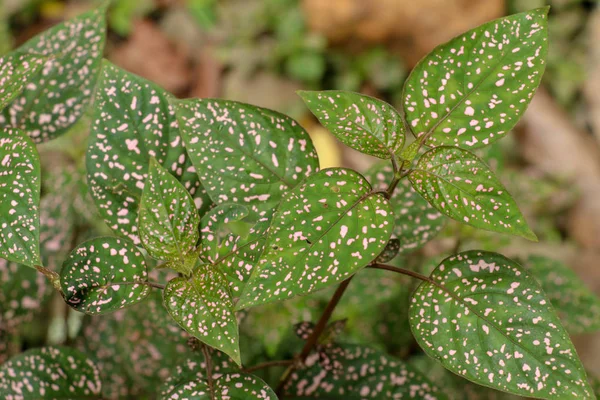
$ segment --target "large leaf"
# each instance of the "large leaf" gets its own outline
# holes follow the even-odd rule
[[[133,240],[136,244],[140,243],[137,231],[138,209],[144,186],[151,157],[155,158],[168,172],[176,177],[194,197],[198,208],[205,208],[208,204],[192,165],[187,157],[172,107],[168,103],[168,94],[156,85],[105,62],[96,96],[95,113],[86,162],[91,193],[99,212],[112,230]]]
[[[0,129],[0,214],[2,218],[0,225],[0,257],[30,266],[41,265],[39,246],[39,215],[40,189],[41,185],[39,156],[33,143],[22,131],[11,129]]]
[[[37,55],[18,52],[14,52],[0,58],[0,111],[24,89],[25,85],[31,80],[32,75],[36,74],[42,66],[46,60],[45,58]]]
[[[0,115],[0,125],[23,129],[37,143],[52,139],[66,132],[85,112],[92,98],[101,64],[105,40],[105,19],[106,5],[94,10],[83,14],[65,22],[57,25],[26,42],[18,51],[48,56],[48,60],[42,69],[30,77],[29,81],[22,91]]]
[[[548,399],[561,398],[593,398],[584,370],[566,331],[563,327],[550,302],[535,279],[516,263],[496,253],[469,251],[447,258],[432,273],[429,281],[423,282],[414,293],[409,311],[411,327],[416,340],[426,353],[437,360],[449,370],[475,383],[522,396]]]
[[[573,270],[561,262],[542,256],[532,255],[526,260],[525,265],[539,282],[558,313],[564,326],[570,334],[580,334],[600,331],[600,300],[577,275]]]
[[[419,193],[433,206],[442,213],[458,221],[463,222],[480,229],[522,236],[530,240],[537,240],[536,236],[530,229],[514,200],[488,166],[471,153],[462,149],[451,147],[437,147],[427,152],[419,159],[416,168],[408,175],[414,189]]]
[[[547,8],[542,8],[492,21],[465,33],[436,48],[415,66],[405,84],[404,93],[404,108],[407,121],[418,138],[426,138],[426,144],[433,146],[448,145],[471,148],[484,146],[502,137],[516,124],[527,107],[540,81],[544,71],[547,52]]]
[[[71,348],[46,347],[42,348],[29,350],[12,358],[0,368],[0,395],[3,399],[40,400],[46,400],[97,399],[101,392],[101,383],[96,366],[80,352]]]
[[[408,179],[403,179],[395,189],[390,199],[395,221],[393,237],[398,238],[400,242],[398,252],[402,254],[416,250],[435,237],[441,230],[446,222],[445,218],[413,189]],[[378,163],[368,170],[365,176],[376,189],[385,190],[392,180],[394,175],[392,167],[387,163]]]
[[[201,100],[187,100],[177,102],[177,115],[189,155],[204,186],[215,203],[238,203],[249,207],[255,220],[270,214],[279,202],[285,192],[293,188],[306,177],[318,169],[318,159],[310,138],[305,130],[294,120],[277,112],[241,103],[223,100],[205,99]]]
[[[306,368],[297,370],[293,373],[285,387],[285,397],[297,400],[317,398],[353,400],[372,399],[382,400],[387,399],[421,399],[440,400],[448,398],[423,375],[415,369],[401,361],[378,351],[358,345],[343,344],[336,347],[335,354],[335,361],[341,366],[339,370],[327,370],[310,358]]]
[[[308,107],[319,120],[324,127],[328,129],[343,143],[361,152],[383,159],[389,159],[397,152],[402,149],[405,138],[404,125],[401,117],[395,109],[387,103],[369,96],[343,91],[323,91],[319,92],[299,91],[298,93],[303,99]]]
[[[194,272],[191,278],[176,278],[168,282],[163,295],[165,306],[175,321],[184,329],[201,341],[229,355],[236,363],[241,364],[239,345],[239,336],[236,316],[233,310],[233,302],[227,281],[222,274],[209,265],[201,265]]]
[[[70,306],[77,310],[91,315],[109,312],[134,304],[144,299],[149,293],[151,289],[147,284],[148,277],[146,264],[142,254],[130,240],[122,238],[100,237],[83,243],[73,250],[63,265],[60,275],[61,285],[65,300]]]
[[[369,183],[360,175],[352,170],[339,168],[324,170],[310,177],[303,183],[285,196],[275,214],[269,231],[264,253],[259,260],[237,305],[237,309],[310,293],[342,281],[372,261],[382,252],[391,236],[394,222],[390,205],[383,193],[373,191]]]
[[[200,218],[193,199],[181,183],[152,158],[140,205],[138,225],[139,235],[144,246],[151,256],[157,259],[168,261],[171,268],[187,274],[191,272],[189,266],[193,267],[194,261],[197,257],[195,253],[196,245],[199,239],[199,230]],[[187,260],[191,258],[192,262]]]

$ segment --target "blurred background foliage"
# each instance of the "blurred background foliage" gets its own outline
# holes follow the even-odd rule
[[[114,0],[109,13],[109,32],[106,57],[117,65],[153,81],[180,97],[222,97],[276,109],[299,119],[314,139],[323,167],[345,165],[365,172],[376,160],[342,147],[310,114],[294,91],[302,89],[340,89],[358,91],[384,99],[399,108],[404,79],[418,60],[439,43],[493,18],[550,4],[550,52],[544,82],[527,113],[512,135],[479,153],[505,182],[540,239],[538,243],[481,231],[450,221],[435,239],[422,248],[391,261],[426,274],[442,259],[455,251],[477,248],[498,251],[513,257],[540,254],[563,261],[596,293],[600,293],[600,10],[596,1],[572,0],[156,0]],[[0,259],[0,363],[11,354],[46,343],[66,343],[79,347],[95,358],[104,371],[106,398],[142,398],[149,388],[158,387],[172,366],[193,352],[184,333],[169,319],[158,298],[108,316],[89,318],[69,310],[42,278],[29,268],[18,269]],[[411,335],[407,320],[408,299],[417,282],[369,269],[358,274],[333,317],[346,320],[342,340],[365,343],[407,360],[436,378],[457,399],[504,399],[508,396],[466,383],[422,356]],[[45,230],[61,237],[60,244],[47,251],[48,265],[58,270],[66,251],[87,238],[110,233],[96,214],[85,184],[84,162],[89,120],[85,118],[65,136],[40,146],[45,173]],[[242,348],[246,364],[292,356],[302,344],[293,332],[293,323],[316,320],[334,289],[241,313]],[[96,1],[34,0],[0,0],[0,53],[5,53],[57,22],[90,8]],[[600,335],[590,333],[574,337],[585,366],[595,375],[600,375]],[[260,371],[269,383],[276,385],[280,369]]]

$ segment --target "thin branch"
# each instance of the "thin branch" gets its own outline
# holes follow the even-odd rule
[[[150,281],[146,281],[145,284],[146,285],[157,289],[164,290],[166,286],[163,284],[162,284],[155,282]]]
[[[270,361],[262,363],[249,367],[245,368],[243,371],[249,373],[257,370],[278,366],[289,366],[295,363],[294,362],[293,360],[276,360],[274,361]]]
[[[326,308],[314,328],[312,334],[308,337],[302,350],[297,359],[298,363],[294,363],[290,365],[284,373],[276,390],[276,394],[280,397],[287,382],[291,374],[295,369],[297,364],[304,364],[307,358],[325,329],[330,318],[335,308],[341,299],[353,276],[351,276],[341,283],[327,305]]]
[[[437,286],[439,285],[434,281],[430,278],[426,276],[416,272],[406,269],[398,267],[385,264],[376,263],[368,266],[367,268],[387,270],[405,275],[424,281],[429,282]]]

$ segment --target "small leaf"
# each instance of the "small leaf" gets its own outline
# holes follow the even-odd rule
[[[201,181],[213,201],[218,204],[227,203],[236,203],[249,207],[254,221],[271,214],[285,192],[294,187],[306,177],[318,169],[318,158],[310,138],[305,130],[294,120],[282,114],[270,110],[232,101],[208,99],[204,100],[194,100],[176,101],[177,115],[186,148]]]
[[[17,95],[21,93],[27,83],[31,81],[31,77],[37,73],[45,62],[45,58],[37,55],[18,52],[14,52],[0,58],[0,110],[4,109],[8,103],[14,99]]]
[[[227,246],[228,243],[233,243],[237,238],[233,235],[227,235],[226,229],[226,225],[232,222],[241,220],[248,216],[249,212],[248,208],[244,206],[236,204],[221,204],[210,210],[202,217],[201,224],[201,231],[202,237],[201,241],[202,255],[210,263],[217,261],[219,254],[219,249],[223,246]]]
[[[213,354],[212,358],[213,370],[213,393],[206,377],[205,363],[194,360],[188,360],[183,366],[179,366],[160,389],[159,400],[175,399],[213,400],[248,399],[278,400],[276,396],[270,387],[260,379],[250,374],[237,372],[233,366],[219,354]]]
[[[60,275],[62,288],[65,300],[70,306],[79,311],[91,315],[111,312],[136,303],[144,299],[150,293],[150,287],[146,285],[148,276],[146,264],[142,254],[130,240],[122,238],[100,237],[83,243],[73,250],[63,265]]]
[[[537,240],[536,236],[529,228],[524,218],[514,200],[488,166],[471,153],[462,149],[450,147],[438,147],[427,152],[420,158],[416,167],[408,176],[415,190],[419,193],[433,206],[442,213],[449,217],[480,229],[517,235],[521,236],[530,240]]]
[[[327,370],[317,363],[311,364],[315,360],[309,358],[306,368],[294,371],[285,387],[284,394],[286,398],[300,399],[323,398],[334,400],[391,399],[419,399],[443,400],[447,398],[442,392],[415,369],[401,361],[378,351],[358,345],[343,344],[337,347],[334,361],[342,367],[339,371],[335,368]]]
[[[496,253],[469,251],[447,258],[432,273],[429,281],[423,282],[414,293],[409,311],[411,328],[417,341],[424,351],[454,373],[481,385],[524,396],[547,399],[562,398],[593,398],[581,363],[566,331],[538,283],[518,264]]]
[[[390,261],[396,257],[399,253],[401,247],[400,240],[396,238],[392,238],[386,245],[383,251],[379,254],[375,260],[375,262],[380,263],[385,263]]]
[[[394,214],[395,222],[393,237],[398,238],[400,242],[399,253],[404,254],[417,250],[437,235],[445,225],[446,219],[413,189],[408,179],[402,179],[389,200]],[[394,175],[393,169],[389,163],[380,163],[375,165],[366,172],[365,176],[376,189],[385,190],[392,180]]]
[[[339,91],[299,91],[298,93],[312,113],[318,118],[322,125],[333,133],[341,142],[358,151],[383,159],[389,159],[403,147],[405,138],[404,125],[401,117],[395,109],[387,103],[372,97],[351,92]]]
[[[48,141],[61,135],[74,125],[86,111],[92,97],[101,65],[105,41],[105,17],[106,7],[103,6],[57,25],[26,42],[18,51],[49,57],[43,67],[30,77],[24,89],[0,115],[0,126],[24,129],[36,143]]]
[[[199,230],[200,218],[192,197],[178,180],[167,172],[155,159],[151,158],[148,176],[144,187],[140,204],[138,228],[141,241],[148,252],[154,258],[171,262],[170,267],[177,271],[188,274],[192,271],[187,267],[186,258],[191,254],[195,260],[195,246],[199,239]]]
[[[352,170],[339,168],[324,170],[310,177],[284,197],[272,220],[265,248],[236,307],[238,309],[314,292],[344,280],[376,258],[389,241],[393,228],[393,218],[389,203],[381,192],[375,192],[362,176]]]
[[[564,326],[570,334],[580,334],[600,331],[600,300],[575,273],[572,269],[560,262],[546,257],[533,255],[526,260],[525,265],[541,285],[559,315]]]
[[[541,8],[491,21],[463,34],[436,48],[415,66],[405,84],[404,91],[404,108],[407,121],[418,138],[426,138],[425,143],[430,146],[456,146],[466,148],[482,147],[499,139],[512,129],[526,109],[538,86],[544,71],[548,45],[547,18],[548,8]]]
[[[172,317],[182,328],[201,341],[229,355],[240,366],[239,337],[237,321],[233,308],[233,303],[226,279],[217,271],[208,265],[201,265],[194,272],[191,278],[176,278],[168,282],[163,295],[165,306]]]
[[[0,214],[2,218],[0,225],[0,257],[32,267],[41,264],[39,245],[40,230],[39,226],[40,180],[40,166],[39,157],[35,145],[22,131],[11,129],[0,129]]]
[[[137,228],[139,206],[151,157],[155,158],[168,172],[177,178],[192,195],[198,209],[204,209],[209,203],[187,156],[179,132],[173,108],[168,103],[168,93],[154,84],[105,62],[101,72],[101,76],[96,93],[94,121],[91,130],[86,160],[90,191],[99,212],[109,227],[116,233],[127,236],[137,244],[140,244]]]
[[[74,399],[89,399],[98,398],[101,392],[101,383],[97,367],[79,351],[73,349],[60,347],[44,347],[42,348],[29,350],[10,359],[7,363],[0,367],[0,397],[7,399],[67,400]]]

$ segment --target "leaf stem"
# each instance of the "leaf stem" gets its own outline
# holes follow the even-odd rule
[[[391,160],[394,173],[394,177],[387,190],[386,191],[386,196],[389,200],[397,186],[404,175],[402,174],[402,170],[404,166],[405,162],[404,160],[399,166],[398,161],[395,155],[392,155]]]
[[[150,281],[146,281],[145,284],[146,285],[157,289],[164,290],[166,286],[166,285],[155,282]]]
[[[304,364],[307,358],[321,335],[325,329],[329,320],[331,317],[335,308],[341,299],[353,276],[351,276],[341,283],[330,300],[319,320],[315,326],[312,333],[307,339],[301,352],[296,359],[297,362],[292,363],[284,373],[276,390],[277,397],[281,397],[284,387],[288,380],[291,374],[296,368],[297,364]]]
[[[215,396],[213,385],[212,362],[211,356],[207,345],[203,343],[202,346],[202,350],[205,360],[205,368],[207,380],[211,397],[214,400]]]
[[[277,360],[273,361],[269,361],[245,368],[244,371],[245,372],[249,373],[257,370],[278,366],[289,366],[293,364],[294,364],[294,360]]]
[[[417,279],[431,283],[438,286],[437,282],[434,281],[430,278],[426,276],[416,272],[406,269],[394,266],[379,263],[375,263],[368,266],[367,268],[387,270],[412,277]]]

